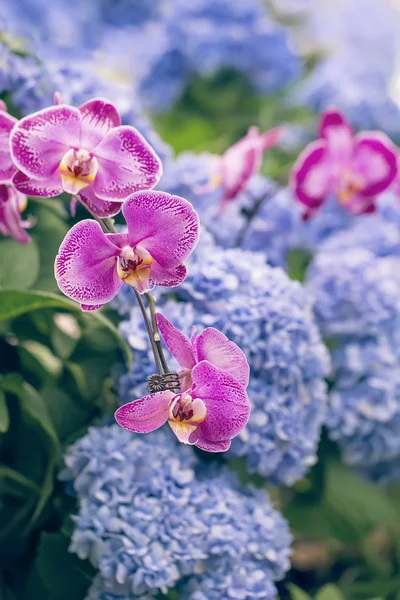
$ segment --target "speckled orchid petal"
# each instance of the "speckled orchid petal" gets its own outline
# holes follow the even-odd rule
[[[192,345],[188,339],[161,314],[159,312],[156,316],[158,326],[166,345],[171,353],[181,366],[187,369],[192,369],[196,363]]]
[[[85,220],[78,223],[69,231],[60,247],[55,263],[55,276],[60,290],[70,298],[84,305],[95,306],[108,302],[116,295],[122,283],[118,276],[116,265],[120,249],[108,239],[97,222],[92,220]]]
[[[31,223],[22,220],[21,213],[24,209],[28,199],[11,186],[5,185],[0,185],[0,233],[6,236],[10,236],[16,241],[21,244],[25,244],[29,243],[31,239],[25,230],[31,226]]]
[[[12,180],[13,185],[22,193],[28,195],[28,196],[48,198],[60,195],[63,191],[58,170],[51,176],[44,180],[32,179],[20,171],[16,172]]]
[[[81,308],[83,312],[89,312],[100,309],[105,304],[91,305],[81,304]]]
[[[170,271],[181,264],[191,253],[198,241],[199,229],[199,219],[191,204],[182,198],[162,192],[152,191],[134,193],[126,201],[123,206],[122,211],[128,226],[129,243],[132,247],[139,245],[144,246],[161,268]],[[157,273],[157,278],[161,276],[161,271]],[[156,278],[153,271],[152,278]]]
[[[187,275],[187,270],[184,264],[177,267],[167,268],[163,267],[157,263],[157,261],[153,260],[150,274],[149,279],[150,286],[152,287],[156,286],[175,287],[179,285],[186,279]]]
[[[137,130],[129,126],[119,126],[109,131],[95,149],[95,155],[99,163],[99,167],[94,186],[96,195],[103,200],[124,200],[131,194],[137,191],[151,188],[155,186],[161,177],[162,171],[161,161],[152,148]]]
[[[97,197],[95,193],[93,183],[79,192],[79,197],[81,201],[87,208],[90,213],[100,218],[105,218],[112,217],[119,213],[122,207],[122,203],[113,201],[104,201]]]
[[[57,105],[42,110],[32,114],[20,120],[12,131],[10,139],[11,154],[16,167],[29,177],[44,180],[53,176],[66,152],[72,147],[79,147],[81,120],[81,114],[77,108],[65,105]]]
[[[9,140],[11,131],[18,119],[16,119],[4,111],[0,111],[0,184],[8,183],[11,179],[16,170],[11,157],[10,152]]]
[[[397,173],[397,158],[395,149],[389,138],[385,134],[378,132],[367,132],[356,136],[352,166],[355,172],[361,175],[364,182],[364,185],[359,193],[364,196],[375,196],[383,192],[395,180]]]
[[[173,392],[165,391],[149,395],[121,406],[115,413],[115,418],[118,424],[128,430],[138,433],[148,433],[157,429],[166,423],[168,419],[170,403],[174,396]]]
[[[291,172],[290,185],[295,196],[302,204],[311,209],[316,209],[322,205],[326,196],[331,190],[331,172],[327,158],[327,151],[326,142],[322,140],[309,144],[303,151],[298,158]]]
[[[215,328],[206,328],[196,339],[195,344],[197,352],[198,362],[206,360],[216,367],[226,371],[232,375],[242,386],[247,387],[249,380],[250,369],[246,357],[240,348],[234,343],[228,340],[226,336]]]
[[[80,147],[92,150],[98,145],[110,129],[121,125],[120,117],[114,105],[106,100],[97,98],[89,101],[79,107],[82,117],[82,124],[80,142]]]
[[[247,422],[250,414],[250,403],[244,388],[231,374],[221,370],[206,361],[202,361],[196,365],[192,371],[193,390],[198,398],[204,402],[207,412],[206,418],[198,427],[189,440],[196,444],[200,442],[203,446],[206,442],[225,442],[233,438],[243,429]]]
[[[228,451],[231,445],[231,440],[226,440],[218,442],[212,442],[208,440],[202,439],[198,439],[195,443],[196,447],[204,451],[209,452],[215,453],[220,452],[224,452]],[[193,439],[197,436],[193,435]]]

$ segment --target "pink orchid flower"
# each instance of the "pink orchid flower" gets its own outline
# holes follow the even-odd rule
[[[238,195],[246,189],[249,181],[261,168],[263,153],[277,143],[281,137],[283,132],[283,128],[278,128],[261,133],[257,127],[251,127],[243,138],[230,147],[222,156],[214,155],[211,157],[210,168],[210,187],[213,189],[222,184],[223,190],[223,196],[221,206],[222,209],[227,202],[234,200]]]
[[[22,244],[26,244],[30,242],[30,237],[25,230],[33,225],[31,222],[21,220],[21,214],[25,209],[27,205],[27,197],[15,189],[11,182],[16,170],[11,157],[9,146],[9,142],[10,134],[17,120],[6,112],[6,106],[3,104],[0,105],[0,233],[6,236],[10,236],[16,241]]]
[[[134,192],[152,188],[158,182],[162,172],[161,162],[151,147],[137,130],[130,126],[121,126],[119,114],[112,104],[102,99],[94,99],[77,108],[62,103],[39,111],[24,118],[16,124],[11,135],[11,155],[19,171],[13,178],[14,185],[22,192],[31,196],[52,197],[65,192],[78,196],[91,212],[98,217],[109,217],[118,213],[124,200]]]
[[[318,140],[308,145],[298,158],[292,170],[290,184],[295,196],[306,208],[303,218],[307,219],[314,214],[330,194],[334,194],[344,209],[354,214],[360,214],[374,212],[376,196],[390,186],[397,174],[397,166],[395,149],[389,138],[381,132],[364,132],[356,135],[339,111],[327,110],[321,118]]]
[[[137,433],[147,433],[157,429],[167,422],[181,443],[190,444],[209,452],[222,452],[229,449],[232,440],[246,425],[250,412],[250,403],[244,388],[231,374],[216,367],[204,359],[192,368],[192,386],[179,394],[168,391],[158,392],[121,406],[115,413],[116,420],[122,427]]]
[[[149,291],[153,285],[170,286],[177,286],[186,278],[186,268],[182,263],[190,255],[198,240],[199,223],[198,216],[191,204],[182,198],[162,192],[148,191],[133,193],[123,204],[122,212],[127,224],[128,233],[104,234],[98,222],[89,219],[78,222],[67,234],[62,243],[55,261],[55,276],[60,290],[67,296],[81,304],[83,310],[95,310],[115,297],[123,283],[130,285],[142,294]]]
[[[181,388],[182,392],[192,387],[192,373],[194,366],[205,359],[216,367],[230,373],[245,389],[248,385],[250,369],[246,357],[240,348],[234,343],[228,340],[226,336],[215,328],[206,328],[200,335],[196,335],[194,327],[190,341],[162,315],[158,313],[156,317],[159,329],[170,352],[183,368],[178,374],[181,381]]]

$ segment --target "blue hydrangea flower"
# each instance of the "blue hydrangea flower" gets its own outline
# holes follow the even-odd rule
[[[282,270],[266,266],[264,255],[238,249],[224,250],[218,247],[210,247],[206,241],[201,241],[191,258],[187,280],[176,291],[179,297],[193,304],[196,319],[194,323],[201,327],[214,326],[240,347],[246,355],[251,369],[249,395],[253,408],[249,423],[243,433],[232,441],[232,454],[247,456],[249,469],[268,477],[278,484],[292,484],[315,461],[317,445],[326,405],[326,389],[323,380],[329,369],[328,354],[321,341],[311,313],[310,303],[301,285],[291,281]]]
[[[308,286],[315,299],[315,314],[324,335],[333,338],[332,356],[334,377],[326,424],[330,435],[339,444],[346,462],[357,466],[377,479],[386,480],[398,473],[393,465],[400,455],[398,432],[400,425],[400,382],[399,378],[400,352],[400,237],[397,225],[387,221],[383,212],[359,220],[347,230],[331,237],[320,249],[308,271]]]
[[[60,477],[73,485],[80,505],[70,550],[83,559],[88,558],[99,569],[101,578],[92,585],[104,595],[104,600],[111,600],[114,595],[145,594],[160,590],[165,592],[185,577],[204,572],[210,577],[223,560],[232,575],[225,589],[255,589],[257,581],[262,579],[271,590],[274,581],[283,577],[289,566],[288,556],[291,539],[286,522],[272,506],[265,492],[242,488],[234,475],[223,467],[208,467],[198,459],[190,447],[179,444],[167,429],[143,436],[135,435],[114,425],[110,427],[93,428],[70,448],[65,457],[66,467]],[[256,580],[245,583],[241,567],[244,563],[248,572],[258,573]],[[216,582],[220,575],[215,571]]]
[[[245,3],[233,3],[228,0],[217,0],[213,2],[206,0],[198,0],[188,3],[183,0],[175,0],[170,17],[171,35],[180,41],[182,51],[195,71],[205,74],[211,74],[225,68],[231,68],[242,73],[258,89],[264,93],[273,91],[298,78],[301,73],[301,62],[294,48],[294,41],[290,39],[290,34],[281,26],[275,23],[269,18],[265,8],[259,0],[249,0]]]
[[[89,589],[85,600],[132,600],[136,599],[141,600],[152,600],[158,596],[156,592],[152,593],[147,591],[139,595],[128,592],[121,591],[119,590],[114,592],[107,590],[107,582],[102,579],[101,576],[96,576],[92,584]]]

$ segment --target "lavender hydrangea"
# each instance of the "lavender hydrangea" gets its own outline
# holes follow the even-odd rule
[[[101,579],[96,580],[88,596],[99,593],[104,600],[110,600],[115,596],[144,595],[143,600],[159,590],[166,592],[168,588],[204,572],[220,586],[218,568],[224,561],[231,580],[226,582],[224,592],[239,590],[250,598],[258,579],[246,582],[243,577],[244,564],[248,573],[258,573],[257,577],[265,583],[266,589],[274,589],[274,581],[283,577],[289,566],[288,556],[291,539],[284,518],[273,509],[265,492],[242,488],[233,474],[222,467],[205,468],[191,448],[177,443],[167,429],[144,436],[133,435],[115,425],[110,427],[94,428],[70,448],[65,457],[66,467],[60,477],[72,485],[78,497],[80,509],[75,521],[75,529],[70,550],[82,558],[88,558],[99,570]],[[198,588],[206,590],[208,582]]]

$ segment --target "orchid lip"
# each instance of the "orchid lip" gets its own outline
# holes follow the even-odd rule
[[[122,250],[118,260],[117,266],[118,274],[121,280],[128,285],[134,288],[141,293],[145,293],[149,291],[150,287],[150,281],[151,267],[153,260],[151,254],[144,248],[140,246],[133,248],[129,246],[125,246]]]
[[[98,160],[85,149],[77,149],[71,148],[63,157],[60,163],[59,169],[64,191],[74,195],[86,187],[93,182],[97,174],[98,168]]]
[[[195,423],[199,424],[205,420],[207,412],[206,406],[202,400],[198,398],[193,399],[191,395],[187,393],[182,393],[172,398],[170,408],[169,417],[170,421],[185,421],[189,423]]]

